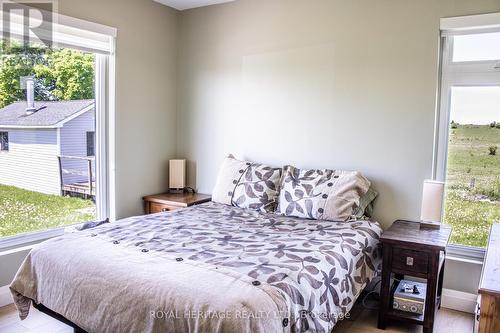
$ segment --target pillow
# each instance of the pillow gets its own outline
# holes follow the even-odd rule
[[[212,201],[235,206],[242,208],[248,208],[265,212],[271,212],[275,210],[279,188],[279,184],[281,177],[281,168],[273,168],[264,164],[241,161],[236,159],[230,154],[224,161],[219,172],[214,190],[212,194]]]
[[[346,221],[352,216],[355,208],[359,206],[360,198],[366,194],[370,186],[370,182],[358,172],[354,171],[345,171],[322,169],[324,170],[301,170],[292,166],[285,166],[283,170],[283,174],[280,186],[281,190],[279,195],[278,212],[284,215],[305,218],[338,221]]]
[[[373,186],[370,186],[368,190],[365,195],[361,196],[359,201],[359,205],[354,209],[353,214],[358,219],[363,217],[364,216],[371,217],[373,212],[373,207],[375,198],[378,196],[378,192],[373,189]]]
[[[245,162],[235,159],[231,154],[225,158],[219,171],[215,186],[212,195],[212,201],[224,204],[231,205],[232,203],[233,192],[241,177],[246,170],[246,169],[250,164],[249,162]]]
[[[106,223],[110,223],[109,220],[109,218],[106,219],[101,221],[89,221],[75,227],[76,230],[81,231],[93,228],[101,225]]]

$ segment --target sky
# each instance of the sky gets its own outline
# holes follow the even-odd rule
[[[493,60],[500,59],[500,32],[495,33],[487,33],[455,36],[453,40],[453,62],[469,61],[474,60],[472,61]]]
[[[500,122],[500,86],[494,87],[453,87],[452,89],[450,122],[452,120],[460,124],[475,124],[480,125],[489,124],[494,121]]]
[[[460,124],[476,124],[480,125],[489,124],[494,121],[500,122],[500,86],[494,87],[453,87],[451,101],[450,119]],[[500,59],[500,32],[453,36],[453,61],[463,62],[472,61],[484,61]]]

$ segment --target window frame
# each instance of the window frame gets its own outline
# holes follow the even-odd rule
[[[10,151],[9,142],[9,132],[7,131],[0,131],[0,152],[4,152],[5,153]],[[4,134],[6,136],[6,140],[1,138]]]
[[[453,87],[492,86],[500,86],[500,69],[494,69],[498,61],[454,62],[451,61],[453,44],[453,38],[442,37],[441,41],[442,49],[439,100],[439,111],[437,117],[434,170],[433,174],[435,179],[441,181],[445,181],[446,175],[450,116],[451,98],[451,92]]]
[[[453,35],[461,34],[459,32],[452,34],[442,34],[440,41],[440,51],[439,75],[437,101],[433,162],[433,178],[440,181],[445,181],[447,169],[448,145],[450,126],[450,114],[452,87],[496,86],[500,86],[500,75],[499,60],[479,61],[453,62]],[[485,255],[485,249],[483,248],[462,245],[458,244],[451,244],[447,247],[449,255],[466,260],[483,260]],[[493,30],[489,29],[488,32],[500,31],[500,13],[498,19],[499,28]],[[472,32],[479,33],[485,32],[478,29]],[[443,26],[443,20],[440,25]]]

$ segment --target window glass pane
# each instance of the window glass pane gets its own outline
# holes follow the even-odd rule
[[[9,145],[8,132],[0,132],[0,150],[3,151],[8,151],[9,149]]]
[[[87,156],[94,156],[95,154],[95,132],[87,132]]]
[[[26,45],[14,40],[4,40],[0,39],[0,123],[0,148],[9,152],[0,151],[0,243],[3,237],[44,230],[94,220],[96,216],[96,199],[95,181],[96,173],[94,153],[95,147],[93,136],[91,142],[92,156],[87,156],[88,149],[86,135],[95,131],[95,54],[67,48],[47,48],[41,45]],[[49,128],[56,123],[62,124],[59,129]],[[17,128],[5,130],[7,125]],[[27,80],[34,83],[28,85]]]
[[[453,36],[453,62],[483,61],[492,60],[500,60],[500,32],[496,33],[489,33]]]
[[[444,223],[453,225],[452,243],[470,246],[485,247],[491,223],[500,223],[500,148],[500,120],[500,87],[452,87],[450,115],[450,129],[449,133]]]

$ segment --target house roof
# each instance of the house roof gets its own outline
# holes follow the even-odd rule
[[[0,109],[0,127],[9,127],[14,128],[18,127],[49,128],[60,127],[66,122],[74,118],[80,114],[93,108],[94,104],[94,100],[74,100],[70,101],[38,101],[34,103],[37,111],[30,115],[26,115],[26,101],[15,102],[5,107]]]

